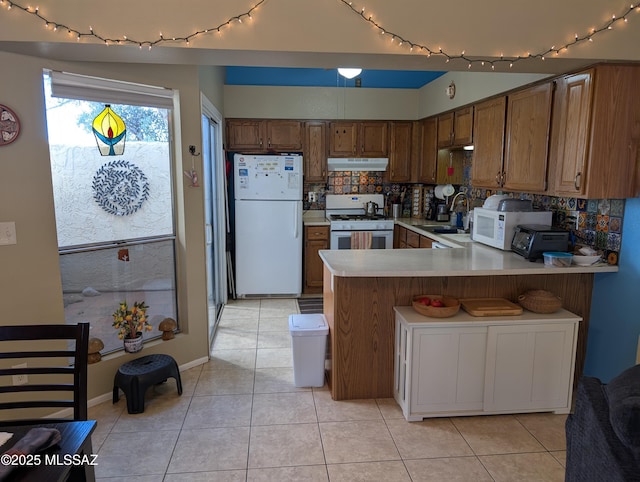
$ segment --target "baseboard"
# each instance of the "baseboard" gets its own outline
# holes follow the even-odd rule
[[[92,407],[108,401],[112,400],[113,392],[109,392],[98,396],[91,399],[87,402],[88,407]],[[203,357],[179,366],[179,371],[182,372],[200,365],[203,365],[209,361],[209,357]],[[74,410],[70,409],[65,409],[58,412],[49,415],[44,418],[66,418],[72,416]]]

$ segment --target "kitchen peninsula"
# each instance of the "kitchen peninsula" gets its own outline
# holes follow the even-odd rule
[[[394,306],[406,306],[411,304],[412,297],[419,294],[443,294],[459,298],[500,297],[515,301],[521,293],[531,289],[543,289],[551,291],[562,299],[563,307],[583,318],[579,330],[575,372],[578,377],[582,372],[586,349],[586,339],[595,273],[616,272],[617,266],[572,266],[565,268],[547,268],[541,261],[530,262],[512,252],[505,252],[475,243],[466,243],[454,249],[321,250],[320,256],[324,264],[323,277],[324,312],[330,328],[330,353],[329,386],[334,400],[379,398],[393,397],[394,367]]]

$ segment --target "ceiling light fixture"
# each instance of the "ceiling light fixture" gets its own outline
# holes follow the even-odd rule
[[[362,69],[360,68],[338,68],[338,73],[342,76],[348,79],[352,79],[359,75],[362,71]]]

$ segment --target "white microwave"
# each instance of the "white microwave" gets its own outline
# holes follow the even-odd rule
[[[479,242],[503,250],[511,250],[511,244],[517,225],[522,224],[534,224],[551,226],[552,220],[552,213],[548,211],[510,212],[499,211],[482,208],[475,208],[473,211],[473,224],[472,233],[473,241]]]

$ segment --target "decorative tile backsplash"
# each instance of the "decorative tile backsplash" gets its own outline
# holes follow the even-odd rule
[[[617,264],[620,250],[625,199],[585,199],[569,197],[559,197],[537,194],[505,192],[503,193],[517,199],[530,199],[535,207],[553,212],[553,225],[570,231],[575,244],[589,246],[603,253],[605,259],[611,264]],[[325,210],[325,194],[374,193],[386,194],[386,199],[396,200],[404,189],[406,193],[403,214],[408,217],[412,212],[412,187],[417,186],[412,184],[384,183],[384,173],[376,172],[357,172],[345,171],[330,173],[326,183],[304,183],[304,210]],[[502,194],[502,192],[472,187],[470,183],[471,175],[471,155],[467,155],[464,167],[464,180],[462,186],[455,186],[457,191],[464,188],[469,195],[472,205],[481,205],[486,198],[493,194]],[[433,198],[433,186],[423,186],[423,199]],[[317,202],[309,203],[307,194],[312,191],[319,193]]]

